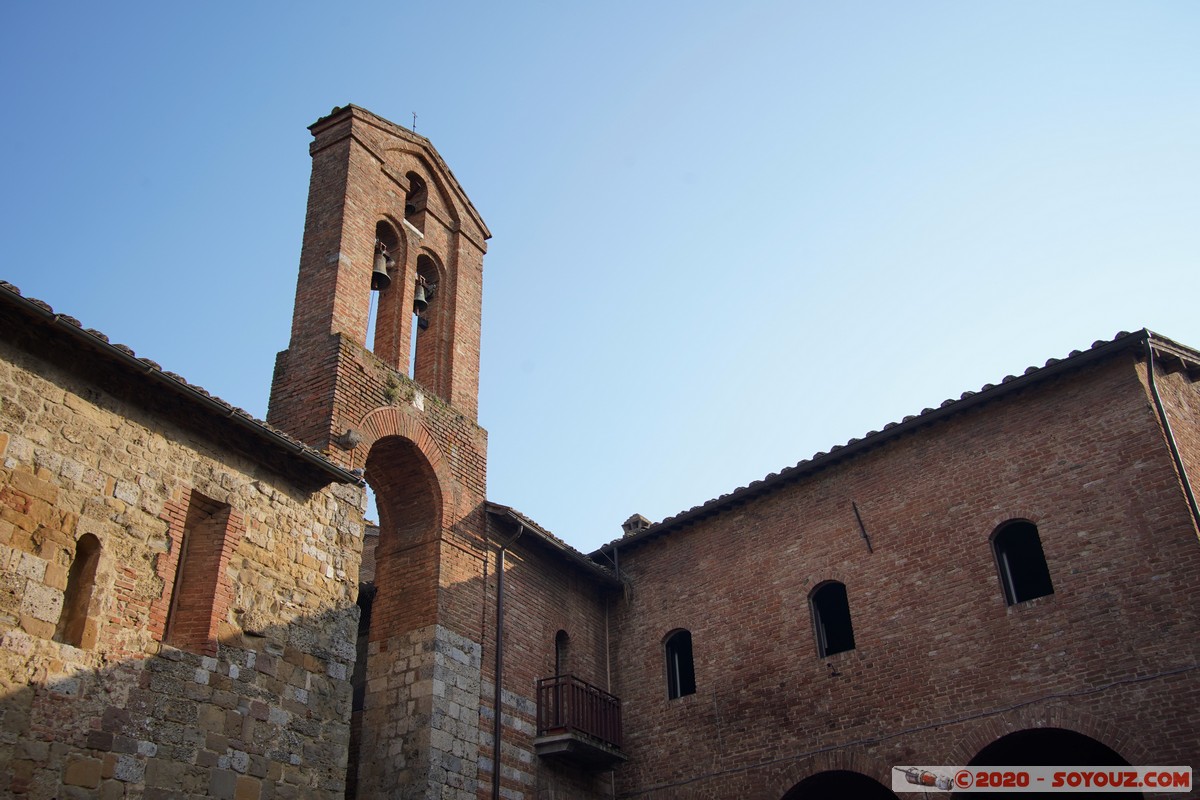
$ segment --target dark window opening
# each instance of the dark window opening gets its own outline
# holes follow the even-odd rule
[[[824,657],[855,649],[855,643],[846,588],[841,582],[830,582],[823,585],[814,592],[811,601],[819,656]]]
[[[1015,521],[1003,525],[993,537],[993,546],[1007,605],[1012,605],[1052,594],[1054,591],[1037,527],[1029,521]]]
[[[422,232],[424,231],[424,221],[428,198],[428,192],[425,182],[414,173],[410,172],[406,176],[409,182],[409,188],[405,196],[404,216],[405,220]]]
[[[76,647],[83,647],[88,617],[88,611],[94,587],[100,551],[100,543],[93,534],[83,534],[77,543],[74,558],[69,569],[63,607],[56,628],[53,640]],[[94,633],[88,645],[94,644]]]
[[[670,635],[665,644],[668,691],[668,698],[673,699],[696,693],[696,687],[693,658],[692,639],[690,631],[680,630]]]
[[[565,630],[560,630],[556,633],[555,640],[555,676],[561,676],[569,674],[569,636]]]

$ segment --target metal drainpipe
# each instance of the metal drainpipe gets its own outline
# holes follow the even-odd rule
[[[501,723],[503,631],[503,610],[505,559],[506,550],[523,534],[525,527],[522,522],[518,522],[518,532],[499,549],[497,561],[497,590],[496,635],[494,689],[494,708],[492,794],[493,800],[500,800]]]
[[[1149,387],[1164,429],[1169,448],[1178,471],[1193,518],[1194,523],[1200,530],[1200,507],[1195,496],[1167,415],[1156,385],[1152,337],[1147,333],[1146,345]]]
[[[606,670],[606,689],[610,694],[612,691],[611,660],[611,647],[609,625],[609,599],[606,595],[605,602],[605,648]],[[614,545],[613,556],[614,570],[619,581],[620,577],[618,547]],[[615,770],[610,769],[610,798],[616,798],[615,783]]]

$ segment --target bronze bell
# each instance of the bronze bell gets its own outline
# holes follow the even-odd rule
[[[373,270],[371,278],[371,289],[378,291],[387,289],[391,282],[387,269],[392,262],[386,255],[382,249],[378,249],[375,254]]]
[[[428,307],[428,302],[425,283],[422,279],[417,282],[414,300],[414,312],[421,315]]]

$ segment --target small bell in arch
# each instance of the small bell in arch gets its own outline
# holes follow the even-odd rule
[[[415,292],[413,309],[415,313],[420,314],[424,312],[428,307],[427,284],[423,277],[418,276]]]
[[[387,289],[391,282],[391,279],[387,270],[389,266],[395,264],[387,255],[386,246],[381,242],[377,242],[371,279],[371,290],[380,291]]]

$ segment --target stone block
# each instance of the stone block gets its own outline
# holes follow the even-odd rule
[[[237,778],[234,795],[234,800],[260,800],[262,789],[262,784],[260,780],[256,778],[248,776],[240,776]]]
[[[20,609],[22,614],[49,623],[56,623],[61,613],[63,602],[63,595],[62,591],[43,585],[31,582],[27,587]],[[41,565],[41,573],[45,572],[45,561]]]
[[[76,786],[90,788],[98,788],[101,780],[103,764],[101,759],[85,758],[68,761],[63,776],[63,783],[69,786]]]
[[[120,781],[110,779],[102,781],[100,788],[99,795],[100,800],[120,800],[125,797],[125,786]]]
[[[133,755],[123,754],[117,756],[112,776],[118,780],[128,783],[141,783],[144,779],[146,765],[144,761]]]
[[[209,795],[217,800],[234,800],[238,775],[228,769],[215,769],[210,771],[210,779],[208,789]]]

